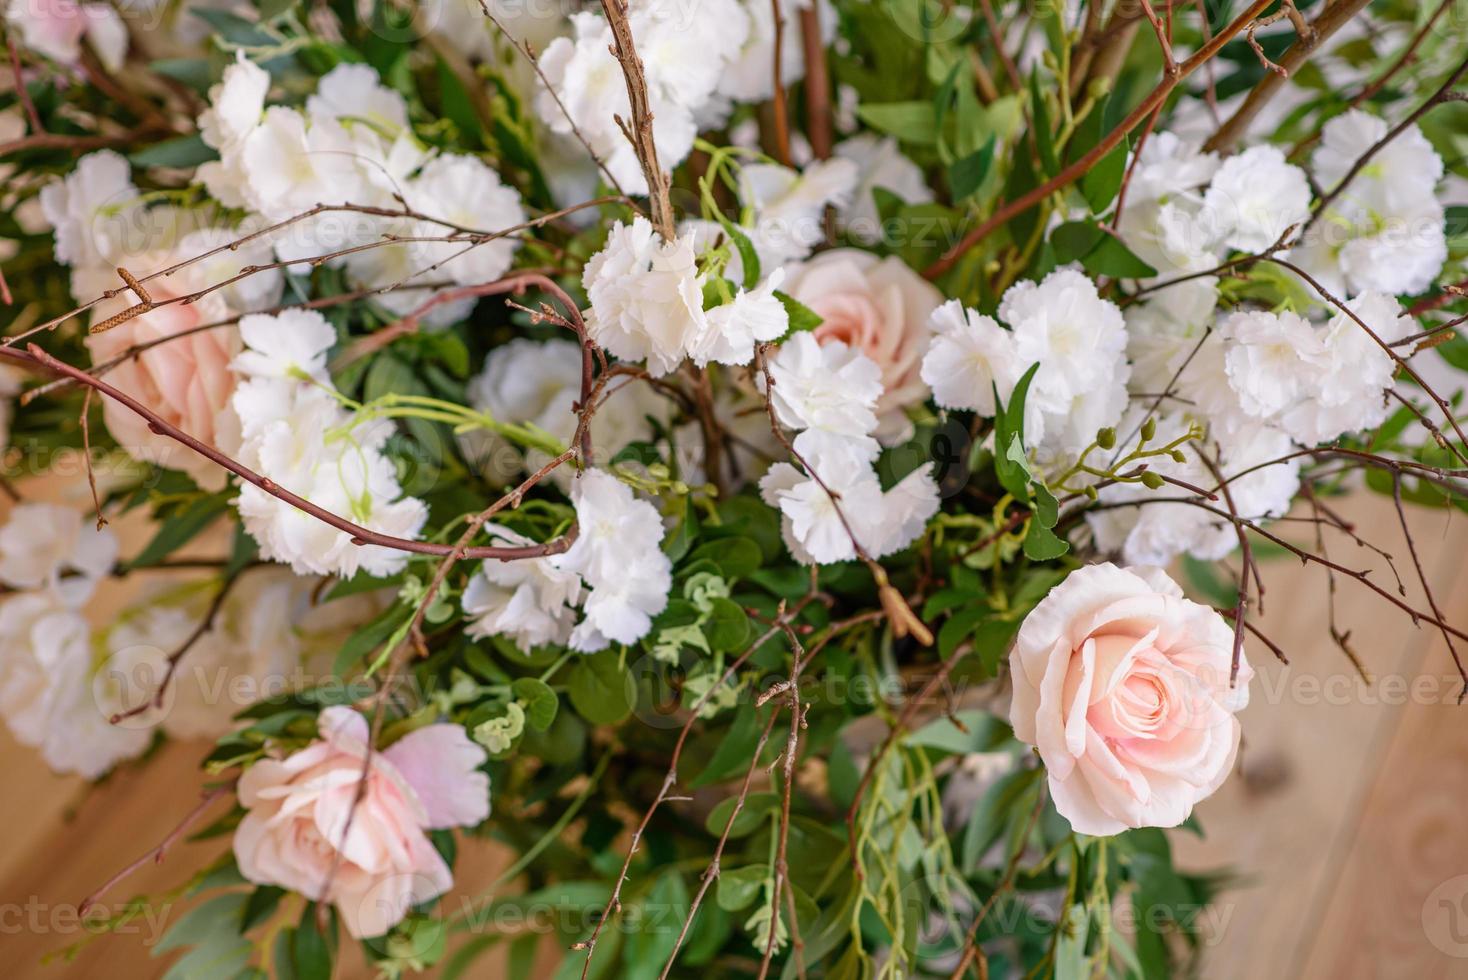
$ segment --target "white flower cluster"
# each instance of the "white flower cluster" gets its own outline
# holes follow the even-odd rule
[[[664,242],[646,219],[638,216],[630,226],[620,222],[611,229],[606,246],[589,260],[583,274],[583,286],[592,305],[585,321],[591,339],[619,358],[645,362],[653,376],[669,375],[687,358],[702,367],[712,361],[732,365],[748,364],[753,358],[755,344],[779,338],[788,328],[788,314],[774,292],[783,275],[778,269],[753,290],[741,290],[727,303],[706,311],[703,304],[707,277],[699,272],[692,238],[683,236]]]
[[[332,513],[343,515],[372,531],[402,537],[416,537],[427,518],[427,509],[421,500],[403,496],[393,462],[381,451],[393,428],[385,419],[360,420],[343,407],[326,371],[326,355],[337,339],[334,328],[316,311],[295,310],[275,316],[251,315],[239,321],[244,350],[231,365],[241,380],[231,400],[240,428],[239,460],[285,489]],[[339,530],[252,484],[243,483],[237,504],[245,529],[258,542],[264,557],[289,564],[296,572],[350,576],[360,569],[378,577],[394,573],[404,565],[406,554],[386,547],[354,545],[350,533]]]
[[[664,531],[658,512],[650,503],[636,498],[629,487],[607,471],[592,469],[578,476],[570,489],[580,531],[575,542],[564,555],[513,561],[485,561],[466,589],[463,599],[464,611],[475,620],[467,630],[471,636],[504,635],[525,651],[546,644],[565,644],[581,652],[596,652],[613,642],[629,645],[648,633],[654,617],[666,607],[671,581],[672,563],[658,546]],[[503,527],[489,526],[492,542],[519,547],[530,543],[527,539]]]
[[[282,222],[322,205],[410,209],[417,217],[378,217],[355,212],[328,211],[284,227],[270,238],[281,261],[304,261],[395,235],[405,239],[441,239],[465,228],[492,233],[522,225],[526,219],[518,194],[476,156],[437,153],[418,141],[409,125],[407,105],[402,96],[381,84],[374,69],[360,64],[343,63],[324,76],[302,110],[280,105],[266,106],[271,77],[241,52],[210,92],[210,107],[199,120],[204,141],[219,152],[220,160],[202,164],[197,174],[212,195],[227,206],[246,209],[269,222]],[[428,275],[463,285],[495,280],[509,268],[520,240],[512,235],[481,242],[401,241],[332,258],[331,264],[344,266],[359,285],[388,291],[382,302],[402,314],[425,301],[428,291],[412,286]],[[464,314],[467,301],[436,310],[428,322],[449,321]]]
[[[1181,432],[1195,423],[1206,427],[1217,474],[1195,459],[1198,447],[1188,449],[1189,462],[1177,466],[1165,458],[1153,459],[1154,471],[1208,488],[1227,478],[1234,508],[1246,520],[1283,516],[1298,489],[1298,458],[1255,468],[1288,455],[1295,446],[1311,446],[1380,424],[1389,413],[1396,363],[1383,347],[1411,333],[1413,323],[1393,296],[1368,292],[1353,299],[1322,326],[1292,312],[1240,311],[1222,318],[1212,333],[1173,358],[1165,378],[1156,370],[1136,401],[1150,406],[1165,389],[1174,392],[1177,404],[1165,399],[1159,431]],[[1150,505],[1144,508],[1091,512],[1087,518],[1104,550],[1117,550],[1132,564],[1162,564],[1184,550],[1205,561],[1220,558],[1230,550],[1236,533],[1230,523],[1202,509],[1185,505]],[[1117,484],[1100,492],[1106,503],[1140,499],[1141,490]]]
[[[932,319],[935,335],[923,362],[922,378],[932,387],[937,404],[950,409],[971,409],[986,417],[995,414],[994,392],[1007,404],[1025,373],[1038,363],[1025,404],[1024,430],[1027,446],[1044,456],[1061,457],[1076,454],[1089,444],[1099,429],[1115,424],[1126,407],[1129,369],[1125,354],[1127,336],[1123,316],[1115,304],[1100,298],[1092,281],[1076,271],[1056,270],[1039,283],[1021,281],[1004,293],[998,312],[1000,322],[951,301],[938,309]]]
[[[728,118],[733,102],[759,102],[773,95],[774,29],[773,7],[762,0],[631,0],[625,7],[644,71],[653,119],[653,134],[661,166],[673,169],[689,155],[699,130],[721,126]],[[613,52],[614,40],[609,23],[598,14],[583,12],[571,15],[571,37],[558,37],[547,45],[539,63],[549,90],[543,84],[536,102],[537,115],[562,137],[579,133],[625,192],[645,195],[647,184],[632,146],[616,119],[631,121],[625,78]],[[792,0],[782,5],[785,41],[782,47],[782,81],[788,85],[804,76],[804,62],[799,42],[799,15],[815,0]],[[821,10],[822,34],[829,38],[835,31],[835,17],[829,9]]]
[[[1316,180],[1325,194],[1341,188],[1297,253],[1297,263],[1331,293],[1340,298],[1370,291],[1401,295],[1426,291],[1440,272],[1448,254],[1444,209],[1434,192],[1444,173],[1444,163],[1416,125],[1410,126],[1379,151],[1344,187],[1340,185],[1365,152],[1387,135],[1388,123],[1357,108],[1327,121],[1312,159]]]
[[[96,779],[121,760],[142,754],[151,739],[148,732],[110,726],[109,717],[130,707],[93,660],[91,629],[82,611],[93,596],[98,582],[110,573],[118,554],[118,544],[111,531],[95,529],[79,511],[51,504],[23,503],[13,508],[9,521],[0,531],[0,583],[16,591],[0,603],[0,711],[17,740],[36,749],[54,770]]]
[[[939,507],[938,490],[928,462],[884,492],[874,466],[880,447],[874,436],[878,423],[875,409],[883,391],[880,368],[863,354],[838,341],[819,342],[804,331],[787,340],[769,362],[770,398],[780,424],[798,431],[793,445],[812,472],[803,473],[790,463],[775,463],[759,483],[763,500],[781,511],[783,537],[792,555],[804,564],[825,564],[857,558],[854,540],[870,558],[880,558],[909,546]]]

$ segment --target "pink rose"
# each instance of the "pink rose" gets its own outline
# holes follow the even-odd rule
[[[369,734],[366,718],[351,708],[336,706],[320,712],[320,740],[283,760],[264,759],[249,767],[239,782],[240,803],[249,810],[235,832],[234,851],[241,874],[254,883],[282,886],[315,900],[332,902],[353,938],[381,936],[402,919],[410,907],[444,894],[452,885],[452,874],[424,831],[481,823],[489,813],[489,777],[476,769],[487,756],[456,724],[436,724],[417,729],[373,756],[367,785],[348,830],[347,823],[363,768]],[[338,861],[330,895],[321,895],[334,863]]]
[[[1194,804],[1215,792],[1231,770],[1241,735],[1234,713],[1246,705],[1252,670],[1241,662],[1236,685],[1229,685],[1234,633],[1217,611],[1184,598],[1177,584],[1155,568],[1123,569],[1108,563],[1084,567],[1070,574],[1024,619],[1009,659],[1014,686],[1011,720],[1017,738],[1037,747],[1049,774],[1049,787],[1057,809],[1079,834],[1108,835],[1143,826],[1172,827],[1186,820]]]
[[[163,419],[205,443],[226,450],[232,414],[225,414],[237,381],[228,364],[241,347],[238,329],[232,325],[203,330],[153,346],[106,372],[105,380],[154,409]],[[211,293],[190,304],[172,303],[86,339],[94,364],[105,363],[133,346],[173,336],[201,325],[227,319],[231,312],[217,293]],[[132,457],[184,471],[206,490],[224,486],[225,470],[172,439],[151,431],[146,421],[113,399],[103,398],[104,419],[110,433]],[[128,307],[134,300],[129,292],[96,308],[93,323],[98,323]],[[174,292],[167,280],[159,279],[146,284],[154,302],[173,298],[188,291]]]
[[[929,344],[929,317],[944,300],[940,292],[896,257],[880,258],[864,251],[845,248],[824,252],[792,268],[785,291],[824,319],[815,332],[817,341],[839,340],[867,355],[879,366],[885,391],[878,403],[878,438],[889,446],[907,437],[911,429],[903,410],[926,399],[929,389],[920,376],[922,358]]]

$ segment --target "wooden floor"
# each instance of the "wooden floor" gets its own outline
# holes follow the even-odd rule
[[[1468,977],[1468,706],[1456,706],[1458,684],[1441,635],[1415,627],[1383,601],[1349,580],[1339,583],[1340,623],[1376,684],[1365,685],[1326,634],[1326,582],[1320,571],[1280,558],[1266,565],[1267,591],[1263,627],[1292,659],[1287,668],[1252,642],[1249,655],[1259,672],[1244,719],[1246,741],[1239,772],[1200,812],[1207,839],[1178,835],[1179,858],[1192,868],[1233,867],[1243,878],[1206,916],[1205,976],[1232,980]],[[98,937],[68,965],[41,965],[42,955],[87,937],[75,922],[75,905],[115,870],[160,840],[197,801],[199,745],[170,744],[145,767],[127,768],[96,788],[50,774],[35,756],[0,730],[0,959],[5,977],[103,977],[125,979],[160,976],[167,960],[149,958],[147,947],[167,924],[144,919],[128,935]],[[1449,620],[1468,624],[1468,518],[1413,512],[1423,559]],[[1390,501],[1362,497],[1341,508],[1395,558],[1410,597],[1420,599]],[[222,847],[217,842],[177,847],[163,865],[146,867],[110,898],[164,891]],[[461,857],[460,890],[474,895],[503,868],[503,856],[482,847]],[[1356,568],[1382,564],[1344,539],[1333,546],[1333,557]],[[474,976],[502,976],[502,968],[490,959]],[[1372,577],[1386,586],[1394,581],[1383,566]],[[343,974],[366,976],[359,964]]]

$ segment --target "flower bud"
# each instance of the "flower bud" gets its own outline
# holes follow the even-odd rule
[[[1164,486],[1165,481],[1160,475],[1154,472],[1149,471],[1143,473],[1140,478],[1143,485],[1149,489],[1156,490]]]
[[[1106,427],[1098,431],[1095,441],[1100,448],[1104,450],[1109,450],[1115,447],[1116,439],[1116,433],[1114,428],[1110,427]]]

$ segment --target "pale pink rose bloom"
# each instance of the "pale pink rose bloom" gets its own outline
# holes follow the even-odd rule
[[[1078,833],[1109,836],[1134,827],[1173,827],[1185,821],[1195,804],[1218,789],[1232,767],[1240,740],[1240,726],[1234,714],[1247,704],[1252,669],[1241,661],[1236,684],[1230,685],[1234,632],[1215,610],[1183,598],[1180,588],[1158,568],[1120,568],[1107,562],[1072,571],[1023,621],[1009,659],[1014,689],[1010,720],[1017,738],[1037,747],[1048,772],[1050,791],[1057,809]]]
[[[154,410],[161,418],[206,444],[228,451],[234,448],[236,426],[229,403],[237,382],[228,364],[241,347],[238,329],[232,325],[199,331],[152,347],[108,370],[105,380]],[[86,339],[94,364],[105,363],[133,346],[173,336],[201,325],[227,319],[232,313],[217,293],[211,293],[190,304],[176,303],[161,307]],[[104,420],[111,435],[134,458],[187,472],[204,489],[221,489],[228,473],[221,467],[167,436],[152,432],[146,420],[115,400],[102,398]],[[189,291],[164,279],[150,280],[146,287],[155,303],[174,298]],[[129,292],[96,307],[92,323],[99,323],[136,302]]]
[[[839,340],[865,354],[879,366],[885,391],[877,406],[879,425],[876,436],[889,446],[905,439],[912,430],[903,410],[926,400],[930,391],[921,378],[921,362],[930,342],[929,316],[944,300],[939,291],[896,257],[880,258],[865,251],[843,248],[824,252],[792,268],[784,290],[823,318],[823,323],[814,331],[817,341]]]
[[[366,718],[351,708],[335,706],[320,712],[319,740],[283,760],[264,759],[251,766],[240,779],[238,794],[248,812],[234,834],[234,852],[241,873],[252,882],[286,887],[313,900],[333,902],[349,934],[356,938],[382,935],[405,916],[410,907],[441,895],[452,886],[452,874],[424,831],[481,823],[489,814],[489,777],[476,769],[487,757],[459,725],[435,724],[415,730],[373,756],[366,787],[347,829],[370,735]],[[329,895],[321,894],[336,862]]]

